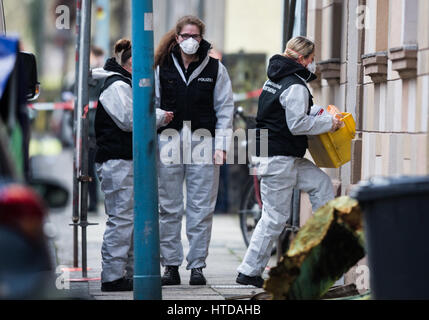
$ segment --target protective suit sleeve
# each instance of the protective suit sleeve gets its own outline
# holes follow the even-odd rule
[[[155,92],[154,103],[156,108],[160,108],[161,94],[160,82],[159,75],[159,66],[157,66],[157,67],[154,74],[155,88]]]
[[[307,87],[297,84],[291,86],[282,93],[280,97],[280,102],[285,111],[286,121],[289,129],[293,135],[317,135],[328,132],[332,129],[332,116],[328,114],[316,115],[307,115],[307,112],[309,104],[309,93]]]
[[[157,66],[154,76],[155,86],[155,90],[154,103],[156,110],[156,125],[157,129],[166,125],[164,121],[165,121],[165,111],[160,108],[161,94],[161,89],[159,77],[159,66]]]
[[[231,143],[234,112],[234,104],[232,86],[227,70],[223,64],[219,61],[219,68],[217,80],[214,92],[214,108],[217,118],[216,129],[215,148],[218,150],[228,151]]]
[[[105,90],[101,94],[99,99],[103,106],[105,110],[120,129],[127,132],[132,132],[133,126],[133,109],[132,88],[126,83],[122,81],[116,81]]]
[[[164,124],[165,116],[165,111],[159,108],[156,108],[156,128],[158,129],[166,124]]]
[[[315,116],[325,114],[325,110],[324,110],[325,108],[321,106],[317,105],[313,105],[310,111],[310,116]]]

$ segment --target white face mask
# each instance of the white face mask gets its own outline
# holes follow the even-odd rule
[[[200,45],[199,46],[199,42],[191,37],[191,38],[188,39],[180,43],[180,46],[184,53],[190,55],[191,55],[195,54],[198,50]]]
[[[314,60],[311,64],[307,65],[307,70],[314,74],[316,71],[316,64]]]

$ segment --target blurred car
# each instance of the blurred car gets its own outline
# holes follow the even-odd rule
[[[56,187],[49,183],[38,182],[33,185],[40,189],[45,189],[47,200],[43,201],[40,195],[30,187],[8,180],[2,180],[0,184],[0,261],[0,299],[43,299],[55,296],[55,267],[52,263],[51,253],[48,249],[46,237],[44,231],[45,220],[47,216],[47,210],[45,203],[58,205],[67,203],[68,192],[62,188]]]
[[[30,133],[30,128],[28,118],[27,101],[36,97],[38,93],[37,71],[36,60],[32,54],[18,52],[19,44],[17,39],[0,36],[0,63],[3,67],[0,71],[0,262],[0,299],[41,299],[58,297],[55,286],[55,267],[52,262],[52,253],[48,248],[48,241],[45,235],[45,224],[49,208],[64,208],[68,202],[69,192],[56,182],[47,180],[35,179],[30,175],[28,156],[28,145]]]

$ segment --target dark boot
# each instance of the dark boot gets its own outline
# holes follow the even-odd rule
[[[162,286],[176,285],[180,285],[181,281],[180,276],[178,269],[180,267],[176,266],[166,266],[165,269],[164,274],[161,279],[162,283]]]
[[[106,282],[102,283],[101,290],[101,291],[106,292],[110,292],[129,291],[133,291],[133,280],[131,279],[122,278],[111,282]]]
[[[253,277],[247,276],[241,273],[239,273],[236,279],[236,282],[239,284],[246,285],[250,285],[254,286],[258,288],[262,288],[264,283],[264,282],[263,278],[259,276],[255,276]]]
[[[195,268],[191,270],[190,285],[206,285],[206,280],[203,274],[202,269],[203,268]]]

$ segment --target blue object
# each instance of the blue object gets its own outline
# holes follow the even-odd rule
[[[110,56],[109,55],[111,51],[110,44],[110,19],[111,15],[110,4],[110,0],[97,0],[96,3],[97,9],[96,13],[97,17],[95,41],[95,45],[101,48],[104,52],[106,56]]]
[[[134,222],[134,257],[135,261],[134,276],[134,300],[158,300],[162,299],[160,269],[160,255],[158,205],[157,167],[156,160],[156,116],[155,107],[152,101],[154,90],[154,72],[153,67],[154,59],[153,16],[153,5],[152,0],[132,0],[132,30],[133,84],[134,113],[133,132],[134,184],[135,217]]]
[[[1,98],[5,90],[7,83],[12,72],[14,68],[16,62],[18,50],[18,38],[11,38],[0,36],[0,98]]]

